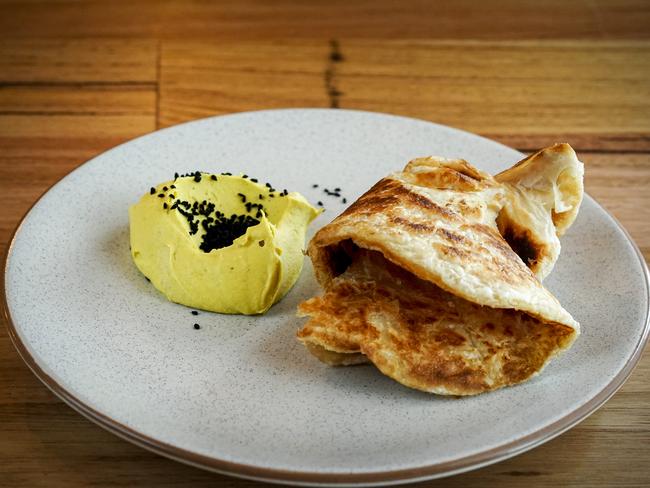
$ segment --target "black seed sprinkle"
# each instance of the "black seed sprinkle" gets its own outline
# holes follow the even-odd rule
[[[247,177],[248,179],[248,175],[244,174],[243,173],[242,178],[246,179]]]
[[[320,200],[319,202],[318,200],[317,205],[322,207],[323,205],[323,204]]]
[[[169,188],[166,186],[164,186],[163,189],[163,191],[168,191]]]
[[[343,204],[347,203],[347,199],[345,198],[343,198],[342,201]]]
[[[194,181],[198,183],[199,182],[201,181],[201,173],[198,171],[197,170],[194,174]]]
[[[255,183],[259,182],[258,181],[258,179],[254,178],[252,178],[249,180]]]
[[[217,181],[217,177],[215,175],[211,175],[211,180],[216,181]]]
[[[338,187],[333,190],[336,192],[340,192],[341,190],[342,189]]]
[[[169,186],[171,187],[170,188],[174,189],[177,187],[173,184]]]
[[[271,184],[267,182],[265,185],[266,187],[270,189],[271,187],[272,189],[272,185]]]
[[[174,180],[178,179],[179,175],[180,174],[176,172],[175,174],[174,172]]]
[[[195,323],[194,326],[193,326],[195,330],[198,330],[202,327],[197,323]]]
[[[170,194],[169,196],[172,200],[173,198],[174,200],[175,196],[174,194]]]
[[[161,193],[157,195],[159,196],[157,197],[164,198],[165,195],[162,193]]]
[[[258,197],[260,200],[263,200],[264,198],[262,194],[259,194]]]
[[[260,247],[264,247],[265,243],[265,241],[264,240],[260,240],[258,243]]]
[[[199,312],[195,310],[191,311],[191,314],[196,316],[197,314],[198,316]]]
[[[312,188],[318,188],[319,185],[318,184],[314,184],[313,183]]]
[[[167,203],[164,203],[163,206],[164,209],[167,209],[168,207]]]
[[[152,281],[147,277],[145,275],[145,278],[147,281],[148,282]]]
[[[154,187],[151,187],[150,192],[150,194],[153,194],[151,195],[155,194],[155,190],[156,191]]]

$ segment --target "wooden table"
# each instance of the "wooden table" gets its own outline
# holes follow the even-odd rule
[[[73,168],[110,147],[160,127],[211,115],[275,107],[336,107],[365,109],[417,117],[474,131],[526,152],[559,141],[570,141],[586,164],[586,189],[622,221],[648,260],[650,247],[650,4],[642,0],[522,1],[375,1],[279,2],[229,1],[221,3],[168,1],[56,2],[0,0],[0,239],[3,249],[21,216],[42,192]],[[22,363],[2,326],[0,330],[0,486],[257,486],[261,484],[216,475],[176,463],[128,444],[89,422],[53,396]],[[625,386],[599,411],[564,435],[519,457],[476,471],[421,486],[648,486],[650,482],[650,357],[647,353]]]

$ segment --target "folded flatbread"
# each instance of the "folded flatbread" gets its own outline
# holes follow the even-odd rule
[[[424,158],[411,161],[404,170],[380,180],[343,213],[319,231],[310,242],[308,251],[318,280],[326,292],[299,305],[299,315],[311,317],[297,335],[313,354],[330,365],[348,365],[371,361],[380,371],[409,387],[440,394],[471,395],[522,382],[541,371],[550,358],[570,346],[579,334],[579,325],[534,274],[552,268],[560,247],[546,230],[552,224],[554,239],[572,223],[582,196],[582,169],[569,145],[557,145],[528,158],[495,178],[462,160]],[[530,243],[518,251],[507,241],[508,236]],[[527,204],[527,212],[519,212],[519,200]],[[531,175],[544,173],[538,180]]]

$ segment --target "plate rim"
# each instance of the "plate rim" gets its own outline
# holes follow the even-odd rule
[[[642,332],[631,355],[616,376],[603,388],[584,404],[552,423],[522,437],[481,452],[444,462],[410,468],[362,473],[301,471],[264,467],[234,462],[200,454],[157,440],[111,418],[85,403],[64,388],[37,363],[22,340],[10,314],[6,292],[7,266],[17,236],[24,222],[34,208],[47,194],[72,173],[116,149],[152,134],[199,122],[225,117],[283,111],[325,112],[333,109],[307,108],[286,108],[238,112],[201,118],[147,133],[119,144],[100,153],[69,171],[46,189],[30,206],[21,218],[12,233],[0,264],[3,275],[0,281],[0,308],[6,323],[7,332],[18,354],[35,376],[52,392],[67,405],[95,424],[129,442],[147,450],[182,463],[214,472],[252,480],[308,486],[340,486],[344,485],[365,486],[392,485],[415,482],[450,476],[496,463],[526,452],[562,434],[595,412],[620,389],[638,364],[650,337],[650,272],[645,259],[631,236],[618,219],[592,197],[588,196],[614,223],[623,234],[632,248],[640,264],[649,303]],[[339,109],[335,112],[355,112],[403,119],[421,122],[471,135],[513,149],[497,141],[457,128],[421,119],[386,113],[361,110]]]

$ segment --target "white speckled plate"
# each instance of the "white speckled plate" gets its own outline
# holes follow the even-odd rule
[[[581,324],[583,332],[575,346],[529,383],[476,397],[458,399],[442,398],[407,389],[370,367],[331,368],[317,361],[293,337],[303,321],[293,316],[297,303],[319,292],[308,262],[294,290],[265,316],[249,317],[203,313],[194,318],[189,309],[166,301],[135,268],[129,255],[127,207],[155,184],[177,173],[195,170],[245,172],[282,188],[300,191],[314,203],[321,199],[328,210],[315,221],[307,238],[344,208],[340,200],[322,194],[322,187],[340,187],[349,203],[386,173],[399,169],[411,158],[429,154],[464,158],[490,173],[505,169],[522,156],[501,144],[461,131],[418,120],[365,112],[309,109],[253,112],[200,120],[147,135],[102,154],[66,176],[35,204],[16,232],[8,254],[4,282],[9,330],[17,349],[38,377],[73,408],[116,434],[153,451],[190,464],[243,477],[295,484],[392,484],[444,476],[492,463],[525,451],[565,431],[598,408],[621,386],[640,356],[648,334],[648,271],[637,249],[620,225],[591,198],[586,197],[577,221],[564,238],[561,257],[546,284]]]

